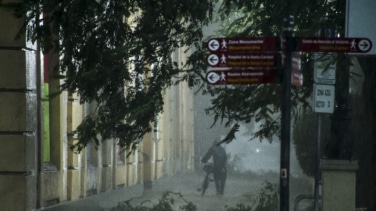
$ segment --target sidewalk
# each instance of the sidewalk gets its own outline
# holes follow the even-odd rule
[[[168,191],[182,194],[185,200],[193,202],[200,211],[211,210],[226,210],[223,208],[227,205],[235,206],[236,204],[241,202],[249,204],[251,198],[256,198],[252,195],[258,193],[258,187],[261,181],[251,181],[244,178],[232,178],[231,174],[228,177],[224,196],[217,196],[215,193],[214,183],[210,183],[205,196],[201,196],[201,192],[197,191],[204,177],[204,174],[187,173],[167,178],[163,178],[153,182],[153,188],[145,192],[143,189],[143,185],[135,185],[130,187],[122,188],[88,197],[86,198],[70,202],[64,202],[55,206],[39,209],[45,211],[108,211],[117,206],[119,202],[121,202],[132,199],[132,204],[139,204],[148,200],[151,200],[148,203],[156,204],[167,190]],[[174,194],[170,195],[176,199],[176,204],[181,204],[186,203]]]
[[[143,204],[149,206],[157,204],[160,200],[165,192],[179,193],[183,196],[183,200],[177,194],[170,194],[174,199],[175,205],[178,209],[181,205],[185,205],[187,200],[197,206],[197,210],[202,211],[215,211],[226,210],[225,206],[234,207],[240,203],[250,207],[257,201],[257,197],[265,181],[278,184],[279,174],[251,175],[236,175],[228,174],[226,184],[225,192],[223,196],[217,196],[213,182],[211,182],[205,195],[201,197],[201,192],[197,191],[204,177],[204,173],[185,173],[153,181],[152,190],[144,191],[142,184],[118,189],[104,193],[102,193],[86,198],[71,202],[67,202],[51,207],[38,210],[47,211],[109,211],[120,203],[131,199],[132,206]],[[292,211],[293,205],[293,201],[298,194],[309,193],[310,185],[305,179],[295,179],[295,182],[292,182],[291,187],[292,192],[290,202]]]
[[[81,199],[72,201],[63,202],[54,206],[43,208],[38,209],[38,211],[80,211],[108,211],[112,208],[118,205],[119,202],[127,200],[133,198],[138,198],[143,196],[143,185],[139,184],[125,188],[121,188],[98,194]]]

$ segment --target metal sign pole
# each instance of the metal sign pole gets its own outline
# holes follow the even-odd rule
[[[327,62],[323,64],[323,61],[317,61],[324,55],[320,54],[320,57],[315,58],[314,74],[314,78],[315,84],[314,83],[315,95],[315,101],[321,97],[315,92],[321,90],[316,88],[324,87],[328,87],[324,90],[328,95],[330,90],[330,98],[324,100],[326,109],[320,108],[320,109],[315,106],[315,110],[318,114],[317,115],[317,135],[315,165],[314,191],[314,211],[319,211],[320,207],[319,197],[320,191],[320,174],[321,144],[321,139],[322,117],[321,112],[333,113],[335,101],[334,98],[335,90],[334,86],[336,78],[336,64],[331,64]],[[333,26],[329,20],[329,16],[325,16],[322,23],[323,27],[319,30],[318,35],[321,38],[334,38],[335,34],[335,30]],[[326,57],[331,57],[331,54],[327,54]],[[331,84],[329,85],[323,85],[321,84]]]
[[[292,38],[294,21],[294,17],[291,15],[284,19],[284,38],[286,39],[285,60],[285,66],[283,74],[282,94],[281,117],[281,146],[280,169],[280,211],[289,211],[289,186],[290,164],[290,142],[291,120],[291,79],[292,57],[293,46],[292,45]]]
[[[314,187],[314,211],[319,211],[319,190],[320,172],[320,160],[321,154],[320,156],[321,140],[321,115],[319,112],[317,115],[318,120],[317,121],[317,134],[316,153],[315,174]]]

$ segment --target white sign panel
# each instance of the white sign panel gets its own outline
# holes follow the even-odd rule
[[[376,0],[347,0],[346,28],[346,37],[365,37],[371,40],[372,43],[376,43],[376,20],[375,16],[376,6]],[[376,55],[376,47],[373,47],[370,51],[366,53],[362,53],[361,55]],[[359,45],[363,45],[360,42]],[[357,53],[352,53],[355,54]]]
[[[325,53],[315,53],[314,56],[315,63],[314,64],[314,79],[315,83],[326,84],[335,84],[336,74],[336,63],[335,59],[332,54],[328,53],[324,54]]]
[[[335,93],[335,89],[333,85],[315,84],[314,85],[314,101],[313,103],[314,111],[320,113],[333,113],[334,111],[335,98],[334,100]]]

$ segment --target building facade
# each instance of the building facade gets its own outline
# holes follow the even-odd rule
[[[71,201],[120,188],[124,188],[137,184],[143,184],[145,189],[150,189],[154,180],[162,177],[193,170],[194,164],[193,93],[185,84],[179,84],[168,89],[165,95],[165,102],[164,113],[159,114],[158,123],[154,125],[153,131],[144,137],[135,153],[128,157],[124,151],[117,146],[117,140],[103,140],[99,146],[89,145],[79,154],[72,152],[69,147],[75,142],[74,131],[84,117],[93,109],[95,105],[87,104],[83,105],[79,103],[79,96],[69,94],[65,92],[55,98],[48,98],[49,94],[54,93],[59,90],[61,83],[60,79],[55,79],[48,74],[57,62],[57,55],[41,55],[37,45],[26,41],[25,36],[15,40],[15,36],[23,23],[22,19],[15,19],[11,11],[0,7],[0,141],[0,210],[24,211],[46,207],[66,201]],[[172,56],[179,65],[185,59],[184,51],[178,51]],[[5,2],[14,2],[9,0]]]

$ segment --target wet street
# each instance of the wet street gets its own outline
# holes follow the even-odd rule
[[[187,202],[191,202],[197,206],[197,211],[226,210],[226,207],[234,207],[238,204],[243,204],[247,206],[256,206],[259,200],[260,193],[267,181],[278,189],[278,183],[279,179],[277,174],[273,173],[269,173],[260,175],[252,174],[247,174],[237,175],[229,174],[227,180],[225,192],[223,196],[217,196],[215,190],[214,183],[211,182],[205,195],[201,197],[201,193],[197,190],[200,186],[200,184],[204,177],[204,173],[188,173],[168,178],[163,178],[157,181],[154,181],[152,190],[144,191],[143,185],[136,185],[131,187],[123,188],[108,192],[99,194],[83,199],[71,202],[67,202],[51,207],[45,208],[39,210],[54,211],[108,211],[117,206],[121,202],[129,200],[129,204],[133,207],[142,204],[149,207],[158,203],[166,192],[169,192],[168,198],[174,198],[174,207],[178,210],[181,205],[185,205]],[[310,194],[312,185],[306,178],[299,179],[291,178],[290,203],[290,210],[293,210],[293,202],[296,196],[300,194]],[[265,193],[269,195],[270,191]]]

